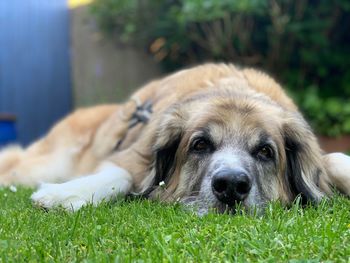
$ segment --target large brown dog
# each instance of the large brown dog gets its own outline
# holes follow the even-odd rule
[[[314,135],[294,104],[277,83],[265,74],[249,69],[240,69],[232,65],[218,64],[208,64],[179,72],[160,80],[152,82],[136,92],[128,102],[122,105],[100,106],[77,111],[56,125],[46,137],[36,142],[26,150],[16,147],[5,149],[0,154],[0,185],[16,184],[33,185],[46,181],[31,197],[39,205],[49,208],[61,205],[66,208],[75,210],[90,202],[94,204],[113,198],[119,194],[133,193],[168,201],[178,200],[196,207],[202,214],[211,209],[221,212],[234,208],[236,203],[241,203],[244,207],[261,206],[272,200],[279,200],[288,205],[300,194],[303,201],[319,201],[322,197],[331,195],[330,187],[334,186],[345,194],[350,195],[350,158],[341,154],[323,155]],[[46,183],[63,182],[58,184]]]

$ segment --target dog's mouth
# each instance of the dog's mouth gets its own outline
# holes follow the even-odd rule
[[[242,212],[243,211],[250,211],[252,207],[249,207],[243,203],[241,202],[234,202],[230,204],[226,204],[217,200],[211,200],[213,199],[207,200],[203,199],[198,196],[191,196],[183,198],[182,198],[180,202],[187,208],[192,211],[196,213],[200,216],[203,216],[209,213],[227,214],[232,215],[238,214]]]

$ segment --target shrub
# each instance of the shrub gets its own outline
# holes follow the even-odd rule
[[[348,99],[335,97],[321,98],[318,93],[316,87],[311,87],[305,91],[302,95],[294,95],[298,104],[303,111],[305,116],[309,121],[317,133],[329,136],[337,137],[343,134],[350,134],[350,104]]]
[[[228,61],[264,69],[284,83],[298,98],[301,108],[315,125],[317,131],[327,134],[331,128],[334,134],[349,132],[349,125],[342,121],[350,119],[345,97],[350,95],[350,35],[348,31],[350,27],[350,2],[346,0],[321,0],[317,1],[297,0],[247,0],[243,1],[219,0],[95,0],[92,6],[92,10],[101,29],[111,36],[116,36],[122,42],[146,48],[166,70],[172,70],[184,66],[210,60]],[[318,99],[317,103],[310,103],[316,96]]]

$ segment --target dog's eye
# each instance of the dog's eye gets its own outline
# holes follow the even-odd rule
[[[193,144],[192,142],[191,150],[195,152],[208,152],[210,151],[212,146],[211,145],[209,141],[205,139],[201,138],[194,140]]]
[[[263,146],[258,150],[257,155],[258,158],[264,160],[269,160],[273,158],[273,155],[274,153],[271,147],[267,145]]]

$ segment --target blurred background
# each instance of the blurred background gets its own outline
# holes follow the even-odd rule
[[[55,0],[0,0],[0,144],[15,140],[25,145],[43,135],[54,122],[76,108],[101,103],[115,103],[125,100],[129,94],[147,81],[181,68],[209,61],[233,62],[239,65],[257,68],[269,73],[281,83],[295,100],[317,134],[324,149],[329,151],[350,149],[350,0],[345,0]]]

